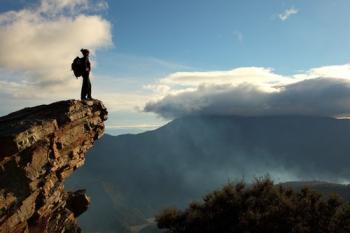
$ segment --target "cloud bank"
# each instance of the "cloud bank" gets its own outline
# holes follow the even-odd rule
[[[156,113],[162,117],[171,119],[191,115],[234,115],[251,116],[274,115],[305,115],[339,117],[350,117],[350,65],[341,65],[339,66],[330,66],[317,68],[301,73],[289,76],[285,76],[274,73],[272,69],[253,67],[240,68],[228,71],[194,72],[182,72],[171,74],[152,86],[155,90],[162,91],[163,96],[154,101],[147,102],[143,111]]]
[[[96,13],[109,7],[105,1],[92,2],[88,0],[41,0],[33,7],[29,7],[16,11],[9,11],[0,14],[0,90],[3,94],[7,94],[9,98],[44,98],[48,96],[65,96],[80,85],[73,79],[70,67],[73,58],[78,55],[80,48],[85,47],[89,48],[93,52],[97,49],[108,46],[112,44],[111,24]]]

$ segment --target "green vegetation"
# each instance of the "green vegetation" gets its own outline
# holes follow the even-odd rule
[[[155,218],[159,228],[166,229],[167,233],[350,233],[350,203],[336,195],[324,196],[307,188],[297,191],[278,185],[276,187],[270,179],[263,179],[257,179],[253,185],[248,186],[242,182],[235,184],[228,184],[220,190],[212,193],[204,197],[202,203],[193,203],[184,212],[176,209],[166,209]]]

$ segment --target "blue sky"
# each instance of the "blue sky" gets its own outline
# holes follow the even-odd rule
[[[166,97],[189,91],[198,91],[197,87],[204,83],[198,81],[197,86],[183,84],[196,72],[196,80],[200,80],[209,73],[211,78],[221,84],[223,78],[212,71],[228,71],[245,67],[258,67],[268,69],[271,74],[290,78],[299,75],[330,76],[330,69],[316,75],[312,69],[332,66],[336,66],[336,71],[332,70],[331,74],[338,78],[337,72],[344,71],[344,65],[348,65],[350,58],[350,2],[346,0],[181,0],[174,1],[166,0],[115,0],[111,1],[90,0],[35,0],[29,1],[17,0],[2,0],[0,7],[0,17],[11,17],[5,14],[12,10],[18,13],[16,20],[21,21],[20,14],[24,9],[31,10],[33,15],[39,15],[46,11],[56,12],[54,17],[46,16],[28,26],[28,31],[45,21],[63,23],[59,20],[64,17],[73,21],[82,14],[97,24],[82,24],[90,30],[101,28],[101,36],[92,41],[86,41],[81,45],[91,45],[94,52],[93,89],[95,97],[106,101],[111,113],[108,130],[113,133],[139,132],[159,126],[171,119],[159,118],[159,111],[152,108],[147,114],[142,111],[143,106],[151,101],[158,102]],[[11,88],[17,89],[18,84],[35,83],[32,78],[27,79],[27,75],[39,68],[26,65],[16,66],[17,58],[10,64],[4,60],[0,64],[3,86],[13,77],[23,82],[15,83],[11,82]],[[32,100],[26,97],[22,100],[16,95],[17,103],[6,94],[7,98],[3,98],[0,112],[4,114],[17,108],[47,101],[51,98],[34,96]],[[41,35],[42,31],[38,30],[36,38],[41,44],[50,43]],[[0,26],[4,30],[15,25],[0,19]],[[0,46],[6,42],[9,38],[0,38]],[[185,82],[175,83],[172,75]],[[80,95],[74,95],[67,92],[68,97],[76,98]],[[75,82],[75,91],[79,93],[79,85]],[[80,45],[76,41],[72,41],[71,46]],[[62,96],[56,96],[51,100],[58,100]],[[45,9],[43,3],[47,3],[49,7]],[[12,56],[9,52],[2,57]],[[43,25],[49,29],[53,25]],[[75,52],[79,55],[79,46]],[[67,64],[72,62],[69,56]],[[71,31],[64,31],[68,36]],[[58,41],[56,47],[62,46]]]
[[[113,52],[118,53],[149,57],[153,57],[203,70],[214,69],[229,69],[242,66],[255,66],[272,67],[280,72],[291,73],[301,69],[332,64],[340,64],[348,62],[350,51],[348,44],[350,40],[349,19],[350,2],[345,0],[299,0],[235,1],[229,0],[207,1],[203,0],[157,1],[129,1],[110,1],[107,17],[113,24],[113,35],[116,48]],[[282,22],[278,17],[279,14],[292,7],[298,9],[299,13]]]

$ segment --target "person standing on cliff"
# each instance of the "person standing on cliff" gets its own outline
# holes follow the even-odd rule
[[[92,99],[91,92],[91,84],[90,77],[89,77],[91,69],[91,65],[89,59],[89,50],[87,49],[83,49],[79,50],[81,51],[83,55],[82,62],[82,74],[83,82],[81,92],[81,100]]]

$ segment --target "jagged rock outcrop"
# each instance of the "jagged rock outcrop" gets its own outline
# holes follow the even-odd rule
[[[76,217],[86,210],[90,200],[82,189],[76,192],[65,192],[63,183],[65,179],[76,169],[84,164],[85,154],[97,139],[103,135],[104,129],[104,122],[107,118],[107,110],[99,100],[83,101],[70,100],[21,110],[0,118],[0,233],[54,233],[58,232],[62,233],[81,232],[76,222]]]

